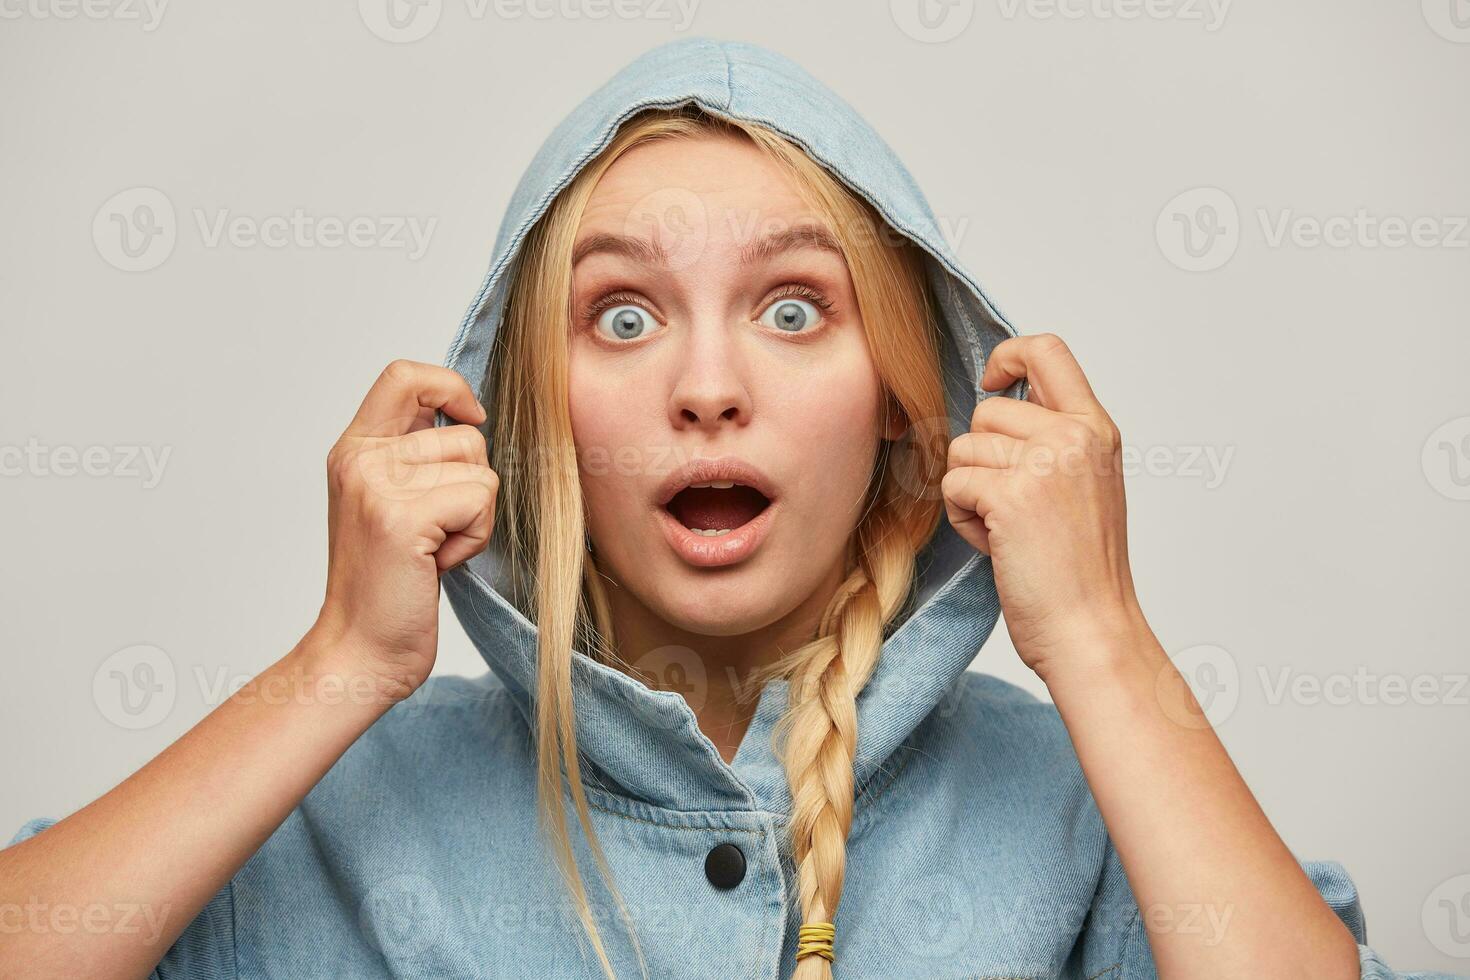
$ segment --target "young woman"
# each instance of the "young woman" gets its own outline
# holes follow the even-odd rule
[[[791,62],[755,47],[691,39],[651,51],[609,81],[554,131],[516,190],[487,275],[442,367],[399,361],[382,373],[328,459],[330,568],[321,616],[294,649],[119,787],[61,822],[33,821],[0,857],[0,907],[42,909],[1,938],[0,975],[34,977],[801,977],[1395,977],[1367,947],[1353,884],[1336,864],[1299,864],[1272,829],[1150,630],[1130,583],[1118,433],[1066,346],[1053,335],[1018,337],[948,250],[907,172],[853,111]],[[1015,648],[1047,685],[1056,707],[966,668],[1004,610]],[[491,674],[432,680],[440,581]],[[60,928],[106,908],[115,929]]]

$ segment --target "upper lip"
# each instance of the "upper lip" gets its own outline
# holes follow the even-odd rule
[[[770,501],[774,501],[775,495],[770,479],[760,470],[748,461],[736,456],[694,458],[674,470],[660,484],[655,502],[660,506],[665,506],[680,492],[692,484],[726,480],[755,489]]]

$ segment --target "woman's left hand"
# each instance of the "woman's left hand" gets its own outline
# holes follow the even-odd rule
[[[1052,333],[1009,338],[992,350],[980,386],[996,392],[1025,376],[1032,387],[1026,402],[1007,397],[984,398],[974,411],[970,431],[951,441],[942,488],[948,519],[962,537],[991,558],[999,596],[1012,642],[1025,663],[1050,685],[1057,670],[1087,668],[1075,651],[1108,646],[1100,641],[1144,622],[1134,591],[1127,554],[1125,498],[1121,462],[1121,437],[1066,344]]]

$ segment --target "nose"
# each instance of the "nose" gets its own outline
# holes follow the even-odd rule
[[[747,425],[750,421],[751,399],[746,382],[745,364],[729,326],[721,322],[705,322],[692,325],[685,334],[687,341],[669,403],[670,422],[677,431],[700,430],[711,435],[726,427]]]

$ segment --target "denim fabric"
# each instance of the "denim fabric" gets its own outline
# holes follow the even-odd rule
[[[436,677],[358,740],[161,960],[157,978],[433,977],[579,977],[599,974],[537,826],[531,718],[535,628],[506,596],[500,558],[493,549],[443,579],[452,607],[491,670],[477,679]],[[967,669],[1000,615],[990,564],[943,522],[921,557],[918,602],[886,642],[877,672],[859,699],[858,786],[843,900],[836,921],[836,976],[848,978],[1137,978],[1155,975],[1139,911],[1055,709],[1000,681]],[[656,691],[577,652],[573,666],[578,733],[593,818],[652,977],[782,978],[792,971],[799,915],[783,822],[791,800],[769,741],[787,695],[783,683],[769,685],[732,764],[723,762],[680,694]],[[987,351],[1014,331],[951,253],[921,193],[897,158],[854,111],[794,63],[758,47],[695,38],[658,47],[623,69],[562,122],[529,165],[501,226],[490,267],[445,360],[480,390],[518,245],[554,196],[610,139],[619,124],[640,108],[694,102],[713,113],[763,122],[793,139],[924,249],[943,320],[951,436],[967,427]],[[620,977],[639,976],[632,945],[580,835],[573,830],[591,901]],[[1307,862],[1314,883],[1363,944],[1366,940],[1355,888],[1340,865]],[[740,847],[748,867],[737,887],[718,891],[703,871],[709,850],[727,841]],[[1363,977],[1398,977],[1362,945]],[[1221,928],[1203,913],[1196,928]],[[21,838],[50,823],[35,820]]]

